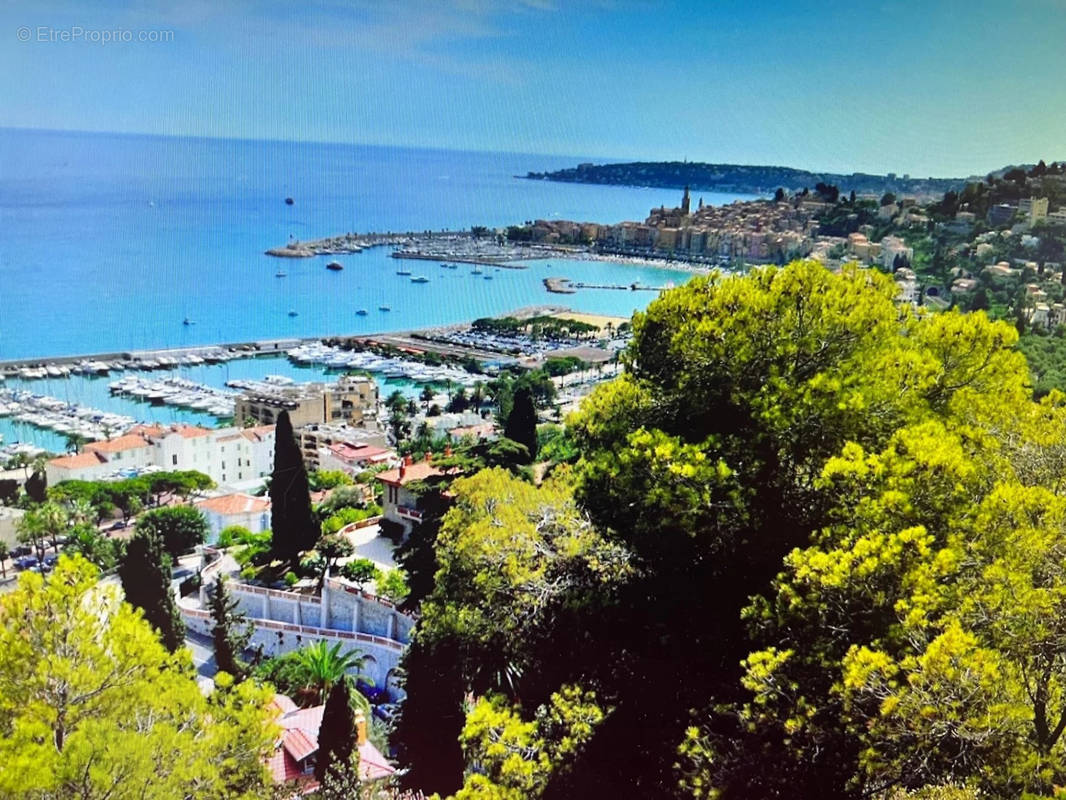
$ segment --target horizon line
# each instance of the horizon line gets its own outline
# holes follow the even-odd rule
[[[542,153],[530,151],[479,149],[425,145],[391,144],[306,138],[286,139],[271,137],[202,134],[196,133],[165,133],[138,131],[95,130],[76,128],[55,128],[0,124],[0,130],[28,133],[66,134],[174,139],[273,144],[300,144],[328,146],[421,150],[435,152],[540,157],[576,160],[574,167],[590,158],[598,159],[600,164],[656,163],[661,164],[684,163],[801,170],[812,174],[839,175],[845,177],[853,175],[868,175],[887,178],[888,172],[868,172],[857,170],[847,173],[809,167],[762,163],[718,162],[687,159],[649,159],[645,157],[611,158],[600,156]],[[1002,165],[982,173],[973,173],[967,176],[925,176],[915,177],[913,173],[891,172],[895,176],[910,175],[910,180],[968,180],[972,178],[984,179],[993,172],[1010,167],[1030,167],[1034,165],[1020,162]],[[530,169],[529,172],[550,171]],[[1045,163],[1057,163],[1058,158]]]

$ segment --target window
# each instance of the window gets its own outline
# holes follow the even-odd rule
[[[172,465],[177,465],[178,461],[178,457],[175,453],[173,456],[172,454]]]

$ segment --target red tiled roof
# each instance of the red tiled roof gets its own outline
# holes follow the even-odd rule
[[[304,731],[298,728],[286,730],[282,743],[283,749],[297,762],[316,752],[318,748],[317,738],[313,738]]]
[[[50,466],[61,469],[76,469],[89,467],[107,463],[107,459],[102,455],[93,451],[86,451],[86,452],[55,458],[48,462]]]
[[[263,498],[241,493],[234,493],[198,501],[195,505],[200,508],[223,516],[246,513],[260,513],[269,509],[271,504],[268,498]]]
[[[283,730],[283,734],[267,764],[275,783],[299,782],[299,791],[306,794],[319,786],[311,774],[305,773],[300,762],[316,752],[318,748],[317,734],[321,726],[324,705],[298,710],[290,699],[282,695],[275,695],[270,707],[277,709],[279,713],[277,721]],[[367,741],[359,746],[359,765],[360,779],[373,780],[393,774],[395,770],[373,744]],[[286,712],[282,710],[290,706],[294,709]]]
[[[85,449],[103,453],[110,453],[121,452],[129,450],[146,448],[151,447],[149,443],[144,437],[134,434],[127,434],[113,439],[94,442],[85,445]]]
[[[421,461],[404,467],[380,473],[376,476],[377,480],[387,484],[401,486],[413,481],[420,480],[444,474],[443,471],[434,466],[430,461]],[[404,472],[402,479],[401,477],[401,468]]]

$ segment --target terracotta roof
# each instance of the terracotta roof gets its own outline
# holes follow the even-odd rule
[[[135,434],[147,437],[157,437],[165,435],[167,431],[167,427],[157,424],[150,425],[137,425],[128,432],[131,434]]]
[[[318,747],[317,737],[313,738],[303,730],[298,728],[286,730],[282,743],[282,746],[286,753],[298,762],[317,751]]]
[[[106,458],[102,455],[93,451],[87,451],[83,453],[60,457],[53,459],[48,462],[50,466],[60,469],[76,469],[90,467],[108,463]]]
[[[134,434],[127,434],[112,439],[94,442],[85,445],[85,449],[103,453],[113,453],[136,449],[148,448],[150,444],[144,437]]]
[[[265,425],[244,429],[241,431],[241,435],[250,440],[260,440],[274,433],[274,425]]]
[[[290,698],[276,694],[270,706],[280,711],[291,705],[294,710],[280,713],[277,722],[284,730],[272,756],[266,761],[275,783],[299,782],[301,793],[310,792],[318,786],[312,775],[303,771],[300,761],[317,752],[318,748],[317,734],[321,726],[324,705],[303,709],[296,709]],[[365,741],[359,748],[359,772],[362,780],[373,780],[393,774],[395,770],[371,742]]]
[[[387,484],[402,486],[410,482],[444,474],[443,471],[434,466],[430,461],[421,461],[404,467],[380,473],[376,476],[377,480]],[[402,479],[401,477],[401,468],[404,472]]]
[[[263,512],[269,509],[271,504],[268,498],[263,498],[241,493],[235,493],[198,501],[194,503],[197,507],[223,516],[246,513],[256,513]]]
[[[175,425],[170,429],[172,430],[180,435],[184,438],[193,438],[208,435],[212,432],[208,429],[202,428],[197,426],[185,425]]]

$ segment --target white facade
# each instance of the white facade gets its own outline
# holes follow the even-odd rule
[[[112,440],[85,445],[85,453],[55,459],[49,463],[46,471],[50,485],[66,480],[105,480],[122,478],[122,471],[141,470],[151,467],[166,471],[193,470],[206,474],[219,484],[243,482],[268,476],[272,473],[274,450],[274,427],[268,426],[244,429],[236,428],[208,429],[185,425],[136,427],[130,433]]]

